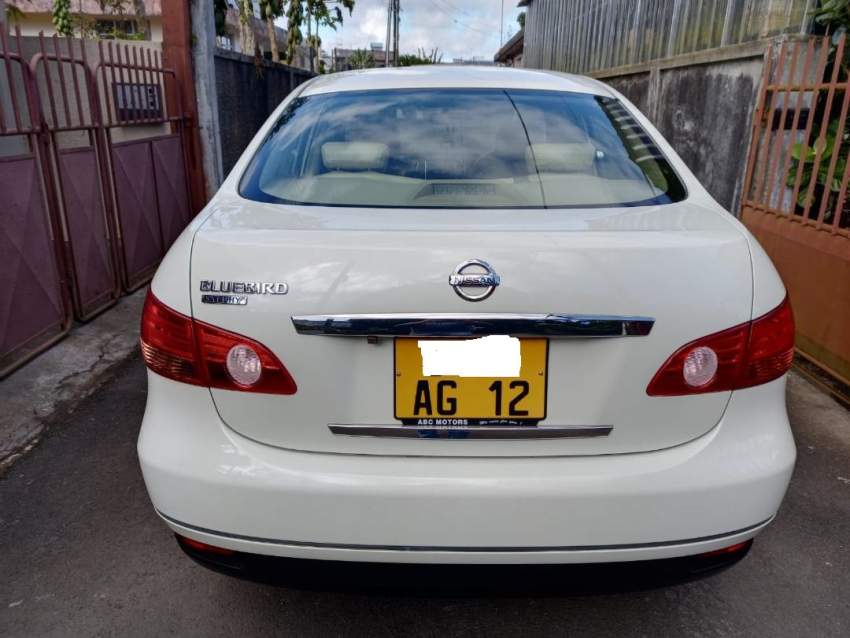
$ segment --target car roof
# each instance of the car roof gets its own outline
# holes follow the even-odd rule
[[[437,65],[418,66],[394,68],[377,68],[320,75],[310,81],[303,91],[304,96],[333,92],[390,89],[426,88],[486,88],[547,90],[577,92],[611,97],[612,93],[607,86],[596,80],[587,77],[550,71],[491,66]]]

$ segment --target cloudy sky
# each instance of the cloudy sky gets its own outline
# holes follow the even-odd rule
[[[443,54],[443,61],[450,61],[454,58],[479,56],[491,59],[500,45],[500,15],[502,0],[401,0],[400,46],[402,53],[415,53],[420,46],[429,52],[437,46]],[[334,47],[355,48],[367,48],[370,42],[385,42],[388,0],[356,0],[356,6],[352,16],[345,15],[344,25],[335,32],[324,28],[321,34],[324,49],[329,50]],[[520,11],[516,8],[517,0],[504,0],[504,14],[505,40],[519,29],[515,18]]]

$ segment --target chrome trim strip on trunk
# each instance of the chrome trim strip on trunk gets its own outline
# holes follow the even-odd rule
[[[693,538],[665,541],[652,541],[640,543],[558,546],[431,546],[348,544],[266,538],[219,531],[187,523],[166,515],[161,510],[156,510],[157,514],[169,523],[186,529],[227,539],[295,547],[315,548],[413,552],[432,552],[487,553],[520,552],[527,553],[561,551],[605,551],[625,549],[636,549],[686,545],[731,537],[757,530],[774,521],[775,514],[761,522],[733,531]]]
[[[363,314],[311,315],[291,316],[292,322],[298,334],[332,336],[367,337],[469,337],[492,335],[503,335],[537,337],[555,337],[590,338],[636,336],[647,336],[654,325],[654,318],[635,316],[544,314],[452,313],[443,314],[414,313],[410,314]]]
[[[581,438],[608,436],[613,429],[611,425],[587,426],[449,426],[429,425],[387,425],[329,424],[328,428],[335,435],[380,437],[385,438],[450,439],[466,440],[473,439],[490,439],[513,440],[536,439]]]

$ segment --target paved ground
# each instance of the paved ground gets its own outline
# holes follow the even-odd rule
[[[628,583],[606,575],[608,586],[584,587],[587,573],[570,570],[471,570],[464,568],[422,573],[408,568],[388,574],[367,569],[344,572],[312,563],[293,565],[297,586],[275,587],[237,581],[208,571],[187,560],[150,508],[135,456],[135,442],[146,395],[143,367],[136,358],[120,368],[116,378],[55,425],[37,448],[16,463],[0,482],[0,636],[152,635],[425,636],[569,635],[712,636],[850,636],[850,414],[798,376],[791,379],[789,401],[800,453],[790,492],[777,521],[760,536],[749,556],[731,569],[702,580],[673,582],[653,587],[639,575]],[[350,583],[384,583],[383,588],[358,588]],[[326,585],[304,587],[305,574]],[[420,583],[429,582],[425,588],[401,587],[406,583]]]
[[[139,319],[147,288],[122,298],[109,310],[86,324],[79,324],[61,341],[0,383],[0,474],[6,464],[12,463],[38,441],[46,424],[57,411],[96,391],[101,384],[112,378],[112,368],[130,358],[138,351]]]

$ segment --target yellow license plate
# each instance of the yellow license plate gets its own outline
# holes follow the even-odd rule
[[[411,425],[475,425],[523,422],[531,423],[546,419],[546,405],[548,340],[535,338],[520,339],[520,375],[512,377],[480,377],[441,375],[426,376],[423,372],[423,359],[417,338],[396,338],[395,343],[395,389],[394,398],[396,419]]]

